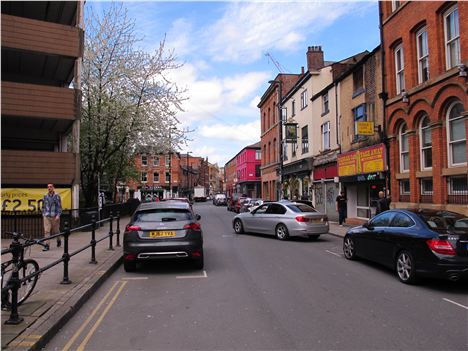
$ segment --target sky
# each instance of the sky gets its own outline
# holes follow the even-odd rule
[[[322,46],[325,61],[338,61],[365,50],[371,51],[380,43],[378,1],[278,1],[180,1],[125,1],[124,6],[129,10],[129,16],[135,19],[137,33],[144,39],[140,44],[144,50],[151,51],[158,47],[165,35],[167,50],[173,49],[182,67],[169,73],[169,78],[186,91],[183,109],[177,116],[182,128],[193,130],[188,136],[188,145],[182,145],[179,151],[184,153],[190,151],[195,156],[208,157],[208,161],[222,166],[246,146],[260,141],[260,112],[257,105],[269,85],[268,81],[274,79],[278,73],[301,73],[301,67],[306,67],[306,53],[308,46]],[[87,1],[85,7],[92,6],[98,11],[109,4],[105,2]],[[266,54],[268,53],[279,64],[280,70]]]

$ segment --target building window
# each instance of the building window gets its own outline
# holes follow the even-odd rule
[[[308,126],[306,125],[307,126],[302,127],[301,131],[302,143],[302,154],[308,153],[309,151],[308,132]]]
[[[263,130],[261,131],[266,131],[267,127],[266,126],[266,115],[267,114],[263,113],[263,118],[262,122],[263,120],[262,126]]]
[[[397,0],[392,0],[392,12],[396,11],[400,6],[401,5],[401,1]]]
[[[288,152],[287,143],[284,143],[283,154],[283,160],[288,160]]]
[[[362,65],[358,67],[357,67],[355,71],[353,73],[353,97],[354,97],[360,94],[363,90],[364,82],[363,83],[364,78],[364,74],[363,67]]]
[[[424,195],[432,195],[433,193],[433,179],[431,178],[422,178],[421,181],[421,194]]]
[[[417,48],[418,70],[418,82],[423,83],[429,79],[429,65],[428,38],[426,26],[416,33]]]
[[[261,160],[261,150],[256,150],[256,151],[255,159],[257,160]]]
[[[267,144],[263,145],[263,157],[264,155],[262,162],[263,164],[267,164],[267,154],[266,145]]]
[[[429,124],[430,120],[428,116],[426,115],[422,117],[420,124],[419,137],[420,137],[421,159],[421,169],[432,169],[432,139],[431,130]]]
[[[147,172],[141,172],[141,182],[147,182]]]
[[[168,183],[170,182],[171,178],[171,173],[169,172],[165,172],[165,182]]]
[[[147,156],[145,155],[141,155],[141,165],[143,166],[147,166],[148,160]]]
[[[464,108],[462,104],[458,102],[451,105],[448,111],[447,122],[447,131],[448,135],[447,137],[449,145],[449,166],[458,165],[462,165],[467,163],[466,144],[466,137],[465,118],[463,115]]]
[[[322,115],[327,114],[329,111],[329,99],[328,92],[322,96]]]
[[[292,100],[291,107],[291,112],[292,116],[295,116],[295,100]]]
[[[273,158],[274,162],[278,161],[277,156],[277,142],[276,137],[273,141]]]
[[[458,176],[454,176],[448,177],[448,203],[459,204],[468,204],[468,177],[465,175]]]
[[[296,156],[297,146],[297,142],[295,141],[291,143],[292,157],[295,157]]]
[[[409,137],[407,128],[406,124],[405,124],[401,126],[399,133],[399,137],[400,157],[400,172],[408,172],[409,170]]]
[[[305,109],[303,108],[307,107],[307,89],[306,89],[301,92],[301,109]]]
[[[159,176],[159,172],[154,172],[153,175],[153,182],[154,182],[156,183],[160,181]]]
[[[446,61],[447,69],[450,69],[456,66],[460,63],[460,45],[459,22],[458,7],[454,6],[447,11],[444,15],[444,25],[445,39]]]
[[[160,162],[160,160],[159,156],[154,156],[153,159],[153,166],[159,166]]]
[[[259,177],[261,176],[260,165],[255,165],[255,177]]]
[[[366,104],[362,104],[353,109],[354,121],[354,138],[355,140],[359,138],[358,131],[358,122],[363,122],[367,121],[366,110]]]
[[[322,144],[322,151],[330,149],[330,122],[327,122],[321,125]]]
[[[170,155],[165,155],[165,167],[170,167]]]
[[[410,181],[407,179],[400,181],[400,195],[409,195],[410,193]]]
[[[405,88],[404,73],[404,60],[403,47],[400,43],[400,45],[396,47],[394,51],[395,61],[395,65],[396,85],[396,94],[400,94]]]

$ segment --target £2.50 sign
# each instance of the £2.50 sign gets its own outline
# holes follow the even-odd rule
[[[41,211],[42,209],[43,196],[47,193],[47,189],[40,188],[2,188],[1,193],[1,197],[2,211]],[[67,188],[55,188],[55,192],[60,195],[62,204],[62,209],[71,209],[71,189]]]

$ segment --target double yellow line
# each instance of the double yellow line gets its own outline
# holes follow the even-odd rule
[[[128,282],[126,281],[116,281],[111,288],[99,303],[81,326],[76,332],[66,345],[64,346],[63,351],[68,351],[85,329],[90,323],[99,311],[104,304],[109,298],[114,291],[116,291],[114,295],[110,301],[102,312],[99,317],[94,323],[89,331],[81,343],[76,350],[79,351],[83,351],[89,340],[92,336],[107,314],[112,306],[115,302],[123,289]]]

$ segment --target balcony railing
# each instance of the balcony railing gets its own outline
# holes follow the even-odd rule
[[[448,197],[448,203],[451,204],[468,204],[468,191],[464,192],[461,192],[457,194],[449,194]]]

